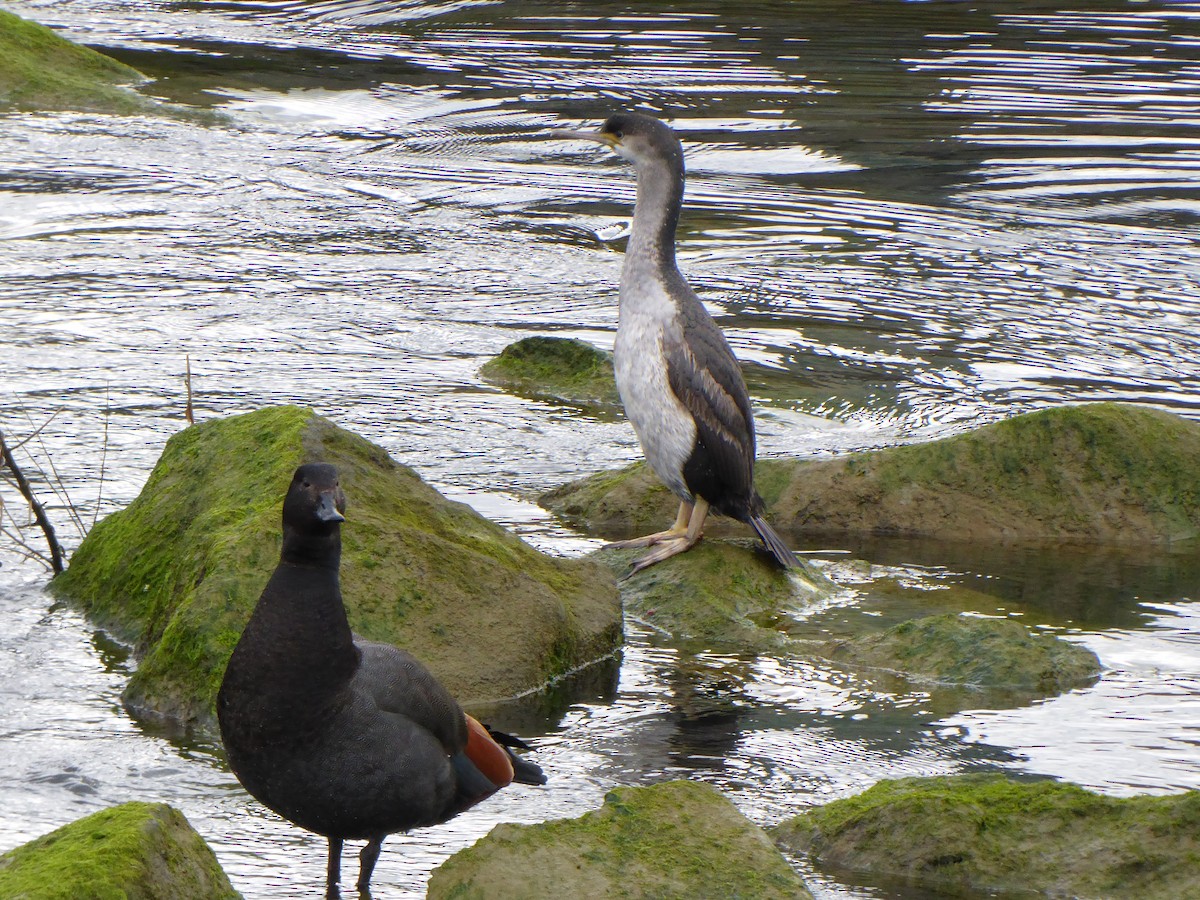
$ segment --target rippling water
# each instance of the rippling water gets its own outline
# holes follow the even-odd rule
[[[684,137],[690,172],[679,259],[744,358],[776,369],[787,398],[759,396],[762,453],[819,455],[941,436],[1024,411],[1067,402],[1117,398],[1199,416],[1200,333],[1192,307],[1200,268],[1200,3],[1090,2],[1084,12],[1045,3],[768,2],[760,5],[464,2],[202,3],[19,0],[6,7],[100,47],[154,77],[145,92],[221,115],[219,120],[62,113],[5,115],[0,134],[0,429],[19,439],[53,418],[25,448],[44,469],[51,459],[83,527],[135,497],[167,437],[181,427],[186,364],[203,419],[286,401],[303,403],[380,443],[439,487],[554,553],[581,553],[596,544],[553,523],[531,501],[540,490],[639,455],[629,426],[497,392],[479,381],[478,365],[517,337],[552,332],[611,346],[621,249],[634,192],[629,170],[597,149],[543,140],[546,127],[591,122],[628,105],[659,111]],[[376,876],[377,896],[419,896],[430,868],[501,820],[535,821],[594,808],[609,785],[692,775],[719,785],[763,824],[886,777],[994,765],[1059,777],[1118,794],[1200,788],[1199,568],[1192,554],[1063,553],[870,542],[848,548],[882,572],[927,588],[932,608],[944,583],[963,583],[997,597],[977,611],[1054,627],[1095,650],[1108,669],[1097,687],[1029,705],[947,712],[938,699],[794,661],[729,657],[672,647],[634,629],[616,683],[583,685],[570,705],[506,713],[540,740],[552,788],[512,790],[444,827],[390,841]],[[136,797],[176,803],[210,840],[245,896],[320,896],[323,850],[246,799],[211,747],[145,731],[119,709],[125,655],[40,591],[46,575],[0,538],[0,850],[102,805]],[[814,875],[822,897],[916,897],[908,888],[849,886]],[[862,590],[844,614],[895,616]],[[826,553],[825,565],[847,585],[859,585],[862,570]],[[49,504],[68,544],[77,544],[61,496]]]

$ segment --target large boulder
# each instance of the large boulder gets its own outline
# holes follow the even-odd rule
[[[685,553],[670,558],[633,575],[625,576],[631,565],[646,549],[604,549],[594,556],[621,577],[620,590],[626,615],[677,640],[756,651],[779,649],[790,641],[789,631],[806,607],[835,593],[839,589],[816,569],[802,563],[800,571],[785,571],[755,543],[749,546],[735,542],[707,539]]]
[[[165,804],[130,802],[86,816],[0,856],[0,897],[28,900],[78,900],[82,898],[125,898],[129,900],[227,900],[238,897],[209,846],[180,812]]]
[[[1049,781],[1020,781],[998,774],[901,779],[879,783],[862,794],[817,807],[772,829],[778,842],[796,852],[806,854],[817,867],[903,878],[914,884],[938,889],[1025,893],[1036,891],[1047,896],[1155,900],[1200,896],[1200,791],[1173,796],[1114,798],[1094,794],[1077,786]]]
[[[141,111],[151,106],[152,101],[120,86],[146,80],[139,72],[111,58],[62,38],[50,29],[0,9],[0,108],[98,110],[125,113]]]
[[[455,855],[433,871],[428,888],[429,900],[530,900],[568,896],[703,900],[707,898],[758,900],[812,898],[801,881],[762,830],[744,818],[718,790],[700,783],[679,781],[639,788],[617,788],[607,795],[604,806],[577,819],[552,821],[536,825],[501,824],[473,846]]]
[[[784,533],[912,536],[951,540],[1074,541],[1163,544],[1200,536],[1200,425],[1162,410],[1115,403],[1101,403],[1045,409],[933,442],[851,454],[832,460],[761,460],[756,468],[758,489],[767,503],[767,517]],[[642,464],[614,472],[604,472],[551,491],[540,499],[547,508],[590,530],[616,536],[670,520],[677,502]]]
[[[215,697],[226,662],[261,591],[277,562],[281,540],[280,507],[293,471],[301,462],[328,461],[338,466],[349,503],[343,533],[342,587],[352,627],[366,638],[400,644],[421,658],[466,706],[529,692],[568,672],[611,654],[621,641],[620,605],[611,575],[595,562],[547,557],[465,505],[447,500],[380,448],[303,408],[279,407],[194,425],[172,437],[137,500],[99,523],[78,548],[66,570],[51,587],[136,648],[142,659],[124,695],[134,712],[212,727]]]

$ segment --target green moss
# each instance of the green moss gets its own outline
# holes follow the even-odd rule
[[[84,897],[99,900],[148,900],[168,897],[180,900],[221,900],[238,897],[207,844],[191,827],[182,814],[167,805],[131,802],[94,813],[0,856],[0,896],[28,900],[77,900]]]
[[[882,668],[943,683],[994,688],[1024,689],[1042,694],[1053,694],[1093,683],[1101,670],[1098,658],[1088,649],[1050,635],[1036,634],[1013,620],[945,614],[903,622],[879,633],[826,644],[825,651],[829,658],[858,665]]]
[[[1200,425],[1162,410],[1110,403],[1052,408],[1016,417],[957,436],[923,444],[853,454],[834,460],[767,460],[759,465],[758,487],[768,505],[767,515],[777,528],[813,534],[888,535],[986,541],[1088,541],[1139,544],[1175,542],[1200,537]],[[638,529],[646,517],[669,522],[670,498],[643,473],[630,469],[578,481],[545,495],[543,504],[571,521],[606,534]]]
[[[104,55],[66,40],[47,28],[0,9],[0,108],[101,110],[122,113],[143,111],[153,105],[151,100],[117,86],[145,80],[143,76],[135,70]]]
[[[764,552],[757,548],[708,538],[690,550],[623,579],[619,584],[625,612],[679,639],[735,646],[745,649],[765,649],[786,643],[788,627],[796,610],[812,599],[814,593],[825,594],[837,589],[816,570],[806,567],[801,574],[787,574]],[[600,551],[598,558],[621,576],[646,549]]]
[[[1019,781],[995,774],[883,781],[860,795],[816,808],[773,830],[781,844],[808,855],[820,867],[902,877],[925,886],[986,891],[1036,891],[1054,896],[1123,897],[1158,900],[1200,895],[1200,793],[1190,792],[1178,796],[1115,798],[1100,796],[1066,783]]]
[[[474,846],[453,856],[434,871],[427,890],[429,899],[500,900],[562,896],[566,884],[572,896],[639,898],[711,898],[755,900],[811,897],[801,881],[759,828],[747,821],[725,797],[711,787],[699,783],[677,781],[644,788],[617,788],[607,795],[604,806],[577,819],[553,821],[531,826],[500,825]]]
[[[612,652],[620,640],[619,604],[612,581],[594,562],[548,558],[463,504],[449,502],[380,448],[299,407],[281,407],[196,425],[172,437],[139,497],[130,506],[98,523],[52,586],[102,624],[134,643],[142,658],[126,692],[126,702],[137,712],[211,725],[214,699],[227,659],[262,588],[277,563],[281,538],[280,507],[294,468],[306,460],[337,464],[348,499],[347,523],[343,528],[343,589],[352,626],[365,637],[403,645],[422,658],[466,704],[512,696]]]
[[[583,342],[573,339],[546,337],[532,337],[515,342],[504,349],[501,354],[483,365],[481,373],[488,381],[519,393],[541,399],[550,399],[611,412],[620,412],[622,408],[615,384],[611,356]]]

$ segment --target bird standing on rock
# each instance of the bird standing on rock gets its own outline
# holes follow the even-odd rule
[[[751,525],[774,558],[784,567],[800,567],[797,558],[762,516],[764,503],[753,487],[755,439],[751,407],[740,366],[721,331],[676,266],[675,236],[683,199],[685,177],[682,145],[668,126],[650,116],[622,112],[608,118],[598,132],[557,130],[555,137],[588,139],[605,144],[637,168],[637,198],[621,277],[618,327],[614,344],[614,368],[618,390],[650,466],[681,501],[675,524],[666,531],[609,545],[615,547],[654,547],[633,563],[633,573],[691,548],[699,541],[709,509]]]
[[[541,785],[547,780],[539,767],[514,755],[509,747],[529,748],[517,739],[488,730],[463,712],[447,691],[417,659],[392,645],[364,641],[351,633],[340,590],[339,571],[345,500],[334,466],[310,463],[297,469],[283,504],[283,541],[281,557],[229,661],[217,699],[219,723],[230,766],[245,788],[261,802],[293,823],[328,838],[327,895],[337,898],[343,840],[365,839],[357,887],[364,896],[386,835],[446,821],[512,782]]]

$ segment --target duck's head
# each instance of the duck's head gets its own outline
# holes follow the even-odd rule
[[[552,132],[554,137],[591,140],[604,144],[620,156],[640,168],[645,165],[657,163],[666,163],[672,167],[682,169],[683,154],[681,145],[671,128],[657,119],[640,113],[622,112],[610,116],[598,131],[587,131],[560,129]]]
[[[343,522],[346,503],[345,496],[340,487],[337,469],[333,465],[321,463],[301,465],[296,471],[283,504],[283,519],[285,527],[308,533],[322,533],[334,530]]]

